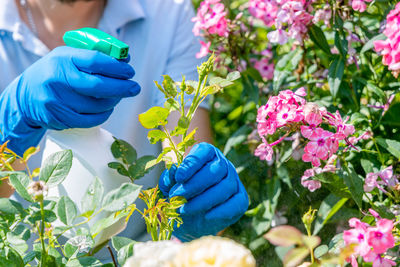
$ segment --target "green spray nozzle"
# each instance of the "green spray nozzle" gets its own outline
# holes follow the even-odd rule
[[[100,30],[93,28],[83,28],[75,30],[66,32],[63,37],[63,39],[66,45],[71,47],[80,48],[99,51],[115,58],[120,59],[127,58],[129,49],[128,45],[114,37]]]

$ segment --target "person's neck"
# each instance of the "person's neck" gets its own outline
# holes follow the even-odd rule
[[[69,4],[61,2],[57,0],[27,0],[39,38],[50,50],[58,46],[64,45],[62,37],[66,31],[73,30],[84,27],[97,27],[104,10],[106,0],[86,1],[79,1]],[[29,20],[25,11],[19,4],[20,0],[17,0],[22,19],[29,25]]]

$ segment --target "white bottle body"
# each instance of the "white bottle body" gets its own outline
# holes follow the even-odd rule
[[[46,140],[46,144],[43,153],[43,160],[53,153],[67,149],[71,149],[73,153],[73,163],[70,171],[64,182],[56,187],[49,189],[49,196],[60,197],[64,195],[68,195],[76,205],[78,210],[78,215],[81,214],[81,201],[87,189],[96,176],[102,181],[104,188],[104,195],[112,190],[117,188],[123,183],[130,182],[130,179],[119,174],[114,170],[109,168],[107,164],[115,160],[111,152],[111,145],[114,141],[113,136],[107,131],[99,127],[85,129],[72,129],[61,131],[49,131]],[[103,231],[95,239],[96,245],[102,243],[111,237],[119,233],[126,227],[125,220],[121,219],[116,223]],[[91,227],[96,222],[110,214],[110,213],[103,211],[88,223]],[[57,221],[55,225],[62,225],[62,223]],[[102,203],[99,203],[100,208]]]

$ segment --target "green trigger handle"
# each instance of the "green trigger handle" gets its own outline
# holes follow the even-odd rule
[[[110,35],[100,30],[93,28],[82,28],[72,31],[68,31],[64,34],[63,39],[66,45],[72,47],[99,51],[117,59],[123,59],[128,57],[129,46],[125,43]]]

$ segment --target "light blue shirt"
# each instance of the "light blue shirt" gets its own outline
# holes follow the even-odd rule
[[[195,54],[201,49],[197,39],[193,36],[191,19],[194,13],[190,0],[108,0],[104,13],[97,27],[130,45],[131,62],[136,72],[134,79],[141,85],[142,91],[138,96],[122,100],[106,123],[101,126],[115,136],[131,143],[138,150],[138,156],[147,155],[157,155],[160,150],[159,146],[151,145],[147,139],[147,131],[138,123],[138,115],[155,105],[163,106],[164,96],[155,88],[153,80],[160,80],[163,74],[168,74],[178,82],[184,74],[187,79],[197,79],[196,66],[200,64],[200,60],[196,59]],[[4,90],[12,81],[33,63],[49,52],[48,48],[42,43],[20,19],[15,0],[2,0],[0,7],[0,91]],[[139,216],[135,216],[122,234],[134,239],[138,239],[138,234],[146,230]],[[147,186],[154,186],[158,180],[160,170],[155,170],[140,180]],[[36,159],[35,166],[41,159]]]

